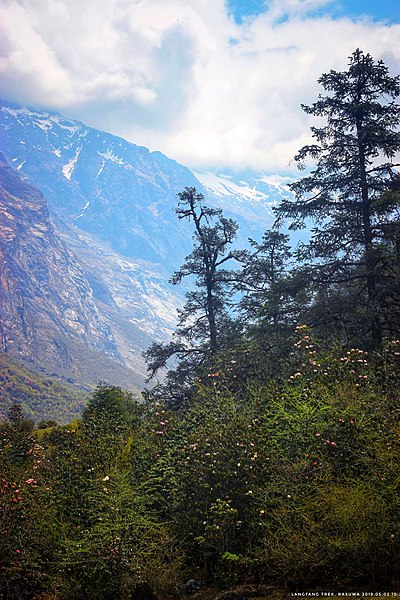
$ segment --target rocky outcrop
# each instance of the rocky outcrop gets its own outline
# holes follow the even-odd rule
[[[102,355],[110,368],[115,361],[124,362],[117,348],[110,325],[98,309],[93,299],[93,293],[86,276],[73,254],[63,243],[50,219],[46,202],[42,194],[8,165],[3,155],[0,155],[0,349],[15,356],[30,357],[37,363],[52,370],[70,374],[82,380],[93,382],[105,376],[101,371]]]

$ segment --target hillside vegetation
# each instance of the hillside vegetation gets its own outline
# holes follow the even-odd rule
[[[26,364],[21,362],[0,351],[0,408],[3,413],[3,418],[7,415],[9,407],[18,402],[26,416],[37,423],[43,420],[54,420],[61,424],[67,423],[80,414],[91,390],[74,386],[53,376],[29,369]]]
[[[36,430],[15,408],[1,427],[2,514],[1,525],[2,547],[0,585],[7,598],[121,599],[183,596],[187,580],[222,587],[243,583],[261,584],[283,593],[305,590],[353,590],[386,591],[399,589],[398,564],[400,553],[400,459],[399,342],[390,344],[382,355],[371,358],[355,348],[342,356],[315,354],[307,331],[301,328],[292,346],[303,348],[280,381],[257,385],[238,398],[227,389],[227,373],[214,374],[210,386],[198,390],[191,407],[177,412],[155,402],[140,406],[119,388],[97,388],[81,420],[68,426]]]

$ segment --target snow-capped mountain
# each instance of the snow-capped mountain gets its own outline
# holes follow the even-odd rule
[[[238,172],[193,172],[205,189],[206,193],[212,204],[216,204],[223,209],[224,213],[236,219],[240,224],[242,238],[251,235],[260,238],[264,231],[273,225],[275,218],[273,208],[277,206],[282,198],[292,196],[288,186],[294,179],[277,175],[269,175],[249,170]]]
[[[194,174],[208,192],[217,198],[222,206],[229,209],[233,204],[238,207],[263,207],[270,210],[279,203],[279,197],[286,197],[291,195],[288,186],[294,179],[277,175],[267,175],[248,170],[237,173],[221,172],[194,172]]]
[[[273,210],[282,199],[293,196],[288,187],[294,178],[277,175],[270,175],[248,169],[243,171],[237,172],[218,171],[214,172],[193,172],[204,188],[207,201],[212,205],[222,208],[225,215],[235,219],[239,225],[237,244],[241,247],[247,247],[249,238],[259,241],[266,230],[272,228],[276,217]],[[291,233],[292,243],[296,243],[299,237]]]
[[[176,194],[190,185],[205,194],[209,204],[223,208],[225,215],[238,219],[242,240],[250,235],[258,237],[275,221],[272,209],[282,197],[290,195],[288,188],[291,178],[254,172],[249,170],[236,173],[216,172],[193,172],[159,152],[152,152],[118,137],[87,127],[83,124],[57,115],[4,104],[0,107],[1,147],[10,164],[31,180],[44,194],[54,215],[86,232],[94,234],[124,256],[160,263],[170,272],[178,267],[191,245],[191,228],[175,218]]]
[[[176,204],[176,194],[187,186],[198,186],[199,182],[189,170],[158,152],[153,152],[119,138],[57,115],[4,105],[0,111],[0,126],[3,131],[1,142],[2,149],[10,164],[31,180],[43,193],[47,200],[51,213],[65,222],[97,236],[118,252],[128,257],[159,262],[171,270],[187,251],[190,234],[182,235],[173,210]]]
[[[50,213],[67,248],[73,252],[89,286],[89,291],[99,315],[109,329],[117,360],[143,377],[146,369],[141,354],[154,339],[166,339],[175,327],[176,307],[183,303],[183,290],[168,283],[169,278],[192,248],[192,224],[177,219],[175,213],[178,193],[188,186],[203,192],[209,205],[222,208],[226,216],[235,218],[239,224],[238,246],[243,246],[250,237],[259,240],[264,232],[274,221],[273,208],[288,191],[289,179],[252,172],[232,173],[195,173],[165,156],[62,116],[4,103],[0,105],[0,149],[23,180],[39,189],[45,197]]]

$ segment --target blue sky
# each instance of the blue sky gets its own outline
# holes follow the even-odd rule
[[[399,23],[400,19],[400,0],[333,0],[330,2],[326,2],[326,6],[317,10],[311,11],[311,15],[316,15],[327,14],[335,18],[345,17],[358,18],[366,16],[376,20],[383,20],[390,23]],[[235,19],[238,23],[242,22],[246,17],[252,17],[268,10],[268,0],[228,0],[228,5]]]
[[[356,17],[366,15],[378,20],[386,20],[391,23],[399,23],[400,19],[400,4],[398,0],[344,0],[341,2],[333,2],[333,14],[337,16],[345,16]]]
[[[21,104],[55,111],[154,150],[159,150],[188,167],[199,170],[224,168],[239,169],[250,167],[268,172],[289,173],[296,151],[310,140],[311,117],[302,112],[301,104],[311,104],[322,91],[318,83],[320,75],[330,70],[346,70],[349,57],[357,47],[386,63],[392,75],[400,74],[400,33],[398,0],[276,0],[172,0],[34,0],[8,0],[0,4],[0,20],[3,29],[0,44],[0,90],[5,98]]]

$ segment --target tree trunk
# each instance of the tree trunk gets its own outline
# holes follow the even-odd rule
[[[211,355],[215,355],[218,350],[217,333],[217,328],[215,318],[214,297],[213,299],[212,288],[211,275],[208,275],[206,283],[207,287],[207,317],[209,325],[210,339],[210,351]]]
[[[370,205],[368,185],[365,160],[365,154],[362,137],[362,126],[361,119],[357,117],[356,122],[360,175],[360,179],[362,206],[362,214],[364,245],[368,302],[369,308],[371,315],[371,331],[372,343],[375,348],[380,346],[382,341],[382,327],[377,300],[376,271],[376,258],[373,243],[373,235],[371,223]]]

